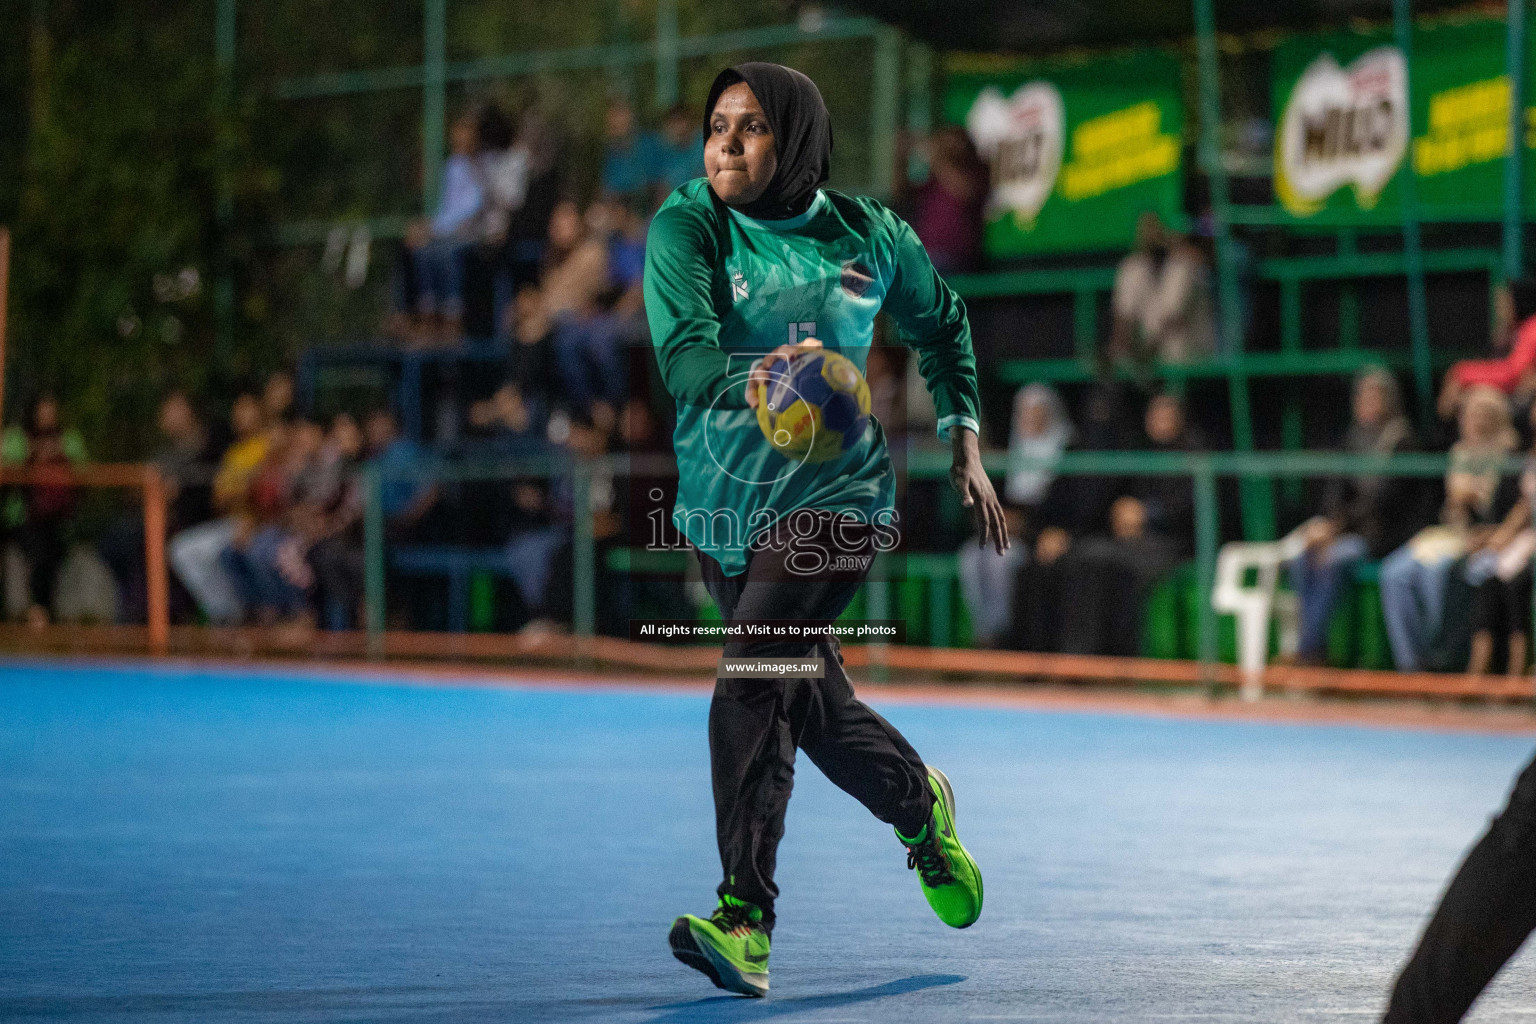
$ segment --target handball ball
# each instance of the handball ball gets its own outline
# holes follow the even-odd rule
[[[863,438],[869,421],[871,402],[868,384],[856,365],[844,355],[823,349],[801,354],[789,362],[777,361],[768,369],[769,381],[762,385],[756,412],[760,428],[771,446],[785,457],[800,462],[823,463],[841,456]]]

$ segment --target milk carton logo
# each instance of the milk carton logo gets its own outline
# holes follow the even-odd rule
[[[1280,202],[1293,216],[1308,216],[1317,212],[1332,193],[1347,185],[1353,185],[1359,207],[1370,210],[1400,165],[1407,150],[1407,67],[1401,50],[1384,45],[1364,53],[1346,67],[1341,67],[1331,53],[1323,53],[1306,68],[1291,92],[1276,136],[1275,187]]]
[[[992,166],[992,190],[989,205],[989,215],[1011,212],[1022,227],[1028,228],[1044,206],[1055,186],[1063,160],[1065,114],[1061,93],[1050,82],[1036,81],[1024,84],[1007,97],[996,87],[987,87],[979,94],[967,116],[967,129],[981,154]]]

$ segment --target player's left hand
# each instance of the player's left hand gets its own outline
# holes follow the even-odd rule
[[[981,547],[991,543],[999,555],[1011,545],[1003,510],[991,482],[982,465],[977,435],[966,427],[953,427],[951,433],[953,460],[949,476],[952,484],[959,495],[963,506],[972,510]]]

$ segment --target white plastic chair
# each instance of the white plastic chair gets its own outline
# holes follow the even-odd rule
[[[1237,622],[1237,641],[1242,697],[1246,700],[1258,700],[1263,694],[1263,675],[1267,661],[1269,633],[1272,617],[1278,615],[1280,623],[1280,650],[1286,654],[1295,653],[1299,640],[1299,610],[1295,594],[1278,592],[1280,565],[1298,556],[1306,547],[1299,529],[1277,542],[1232,542],[1223,546],[1218,555],[1215,584],[1211,597],[1214,610],[1235,615]],[[1254,570],[1255,579],[1251,585],[1247,583],[1248,570]]]

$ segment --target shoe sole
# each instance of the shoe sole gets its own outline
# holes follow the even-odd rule
[[[977,920],[984,902],[984,886],[982,874],[974,859],[966,848],[958,841],[958,827],[956,821],[956,802],[952,785],[946,775],[940,770],[931,766],[927,766],[929,773],[939,784],[954,834],[953,836],[969,863],[977,883]],[[974,924],[974,920],[966,924],[954,927],[964,928]]]
[[[768,987],[765,974],[761,982],[756,982],[721,956],[707,943],[700,943],[694,936],[686,918],[677,918],[669,935],[669,943],[675,958],[685,965],[701,972],[718,988],[750,997],[761,997],[767,995]]]

